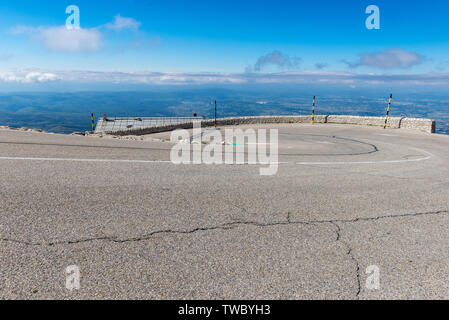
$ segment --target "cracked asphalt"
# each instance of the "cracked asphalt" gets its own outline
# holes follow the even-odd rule
[[[279,132],[279,169],[275,176],[261,176],[257,165],[175,165],[168,162],[172,144],[161,140],[169,138],[166,133],[125,140],[0,130],[0,298],[5,299],[449,299],[449,136],[427,134],[410,131],[353,126],[284,124],[280,125],[258,125],[251,128],[277,128]],[[78,265],[81,277],[80,290],[66,290],[66,266]],[[370,275],[365,272],[370,265],[379,267],[380,285],[379,289],[367,289],[366,282]],[[123,163],[109,160],[132,160]]]

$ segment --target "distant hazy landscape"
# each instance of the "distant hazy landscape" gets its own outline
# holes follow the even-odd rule
[[[337,90],[328,92],[313,91],[306,89],[298,90],[293,87],[246,88],[242,90],[235,88],[180,88],[161,88],[147,91],[131,92],[73,92],[67,93],[57,92],[53,93],[31,92],[0,93],[0,125],[7,125],[14,127],[36,128],[55,133],[69,133],[90,130],[91,126],[90,113],[94,112],[96,120],[105,112],[112,117],[126,117],[190,116],[194,113],[209,118],[213,117],[213,100],[218,100],[218,116],[293,115],[307,115],[311,113],[312,95],[317,94],[317,114],[349,114],[367,116],[384,116],[389,92],[372,92],[368,94],[361,91],[343,92]],[[442,94],[426,94],[418,93],[413,95],[399,93],[394,95],[391,116],[399,116],[431,118],[437,120],[437,133],[449,134],[449,97]]]

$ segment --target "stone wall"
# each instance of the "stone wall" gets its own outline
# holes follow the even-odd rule
[[[230,126],[250,124],[265,124],[288,123],[312,123],[312,116],[258,116],[256,117],[234,117],[217,119],[217,125],[222,126]],[[317,115],[315,118],[315,123],[343,124],[371,126],[383,127],[385,121],[385,117],[342,116],[344,115]],[[415,130],[430,133],[435,133],[435,121],[428,119],[402,118],[397,117],[390,117],[386,126],[391,128]],[[108,134],[118,135],[122,136],[129,135],[140,135],[164,132],[179,129],[192,129],[193,123],[182,123],[180,124],[168,125],[136,129],[131,129],[123,131],[111,132],[105,132]],[[201,127],[207,127],[214,126],[214,120],[201,120]]]
[[[436,123],[434,120],[427,119],[409,118],[405,118],[401,120],[400,128],[406,129],[417,130],[429,133],[435,133]]]

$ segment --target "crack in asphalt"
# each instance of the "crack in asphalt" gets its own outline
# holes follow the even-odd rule
[[[229,230],[237,226],[248,225],[258,227],[266,227],[298,224],[305,225],[328,224],[332,224],[339,227],[337,223],[354,223],[362,221],[373,221],[392,218],[411,217],[434,215],[448,214],[449,210],[440,210],[440,211],[417,213],[394,215],[389,215],[374,217],[370,217],[350,219],[311,220],[309,221],[295,221],[291,220],[291,213],[289,212],[285,221],[281,221],[268,223],[263,223],[252,221],[239,221],[226,223],[216,226],[204,227],[200,227],[189,230],[176,230],[170,229],[154,231],[148,234],[143,236],[124,239],[120,239],[114,236],[95,237],[77,240],[46,242],[39,242],[35,243],[27,241],[7,238],[0,238],[0,242],[11,242],[35,246],[49,246],[69,244],[73,244],[105,240],[120,243],[148,240],[156,235],[163,234],[191,234],[202,231],[223,230]],[[338,232],[336,241],[340,241],[340,232]]]
[[[125,243],[149,240],[156,235],[165,234],[191,234],[202,231],[225,230],[229,230],[237,226],[247,225],[259,227],[267,227],[298,224],[305,225],[332,224],[336,228],[336,237],[335,241],[340,242],[347,248],[346,253],[355,265],[357,287],[356,298],[358,300],[361,292],[361,284],[360,265],[357,259],[353,253],[353,248],[345,241],[341,240],[341,228],[339,224],[352,223],[363,221],[376,221],[385,219],[434,215],[449,214],[448,210],[440,210],[440,211],[417,213],[397,215],[387,215],[383,216],[349,219],[320,220],[302,221],[291,221],[291,212],[287,213],[286,221],[282,221],[269,223],[261,223],[250,221],[242,221],[226,223],[218,226],[205,227],[201,227],[185,231],[181,230],[171,230],[171,229],[155,231],[144,236],[125,239],[119,239],[116,237],[100,237],[69,241],[65,241],[44,243],[35,243],[12,239],[0,238],[0,242],[10,242],[33,246],[44,246],[67,245],[98,241],[110,241],[116,243]]]
[[[360,217],[352,219],[339,219],[323,220],[309,221],[309,223],[354,223],[364,221],[373,221],[392,218],[415,217],[431,215],[435,215],[448,214],[449,210],[441,210],[437,211],[417,213],[414,213],[394,215],[387,215],[375,217]],[[291,223],[295,223],[294,221]]]
[[[340,226],[335,222],[329,222],[336,227],[336,235],[337,233],[336,241],[340,241],[343,245],[345,245],[347,249],[347,253],[346,253],[355,264],[356,268],[356,272],[357,288],[356,297],[358,301],[359,297],[359,296],[361,292],[361,282],[360,269],[360,265],[358,261],[353,254],[353,250],[351,246],[346,242],[341,240],[341,233],[342,231]]]

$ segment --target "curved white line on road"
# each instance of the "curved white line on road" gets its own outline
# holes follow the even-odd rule
[[[44,158],[22,157],[0,157],[0,160],[11,160],[34,161],[51,161],[84,162],[95,162],[102,163],[100,162],[121,163],[174,163],[169,160],[131,160],[123,159],[125,160],[117,159],[87,159],[65,158]],[[363,164],[388,164],[401,163],[416,162],[423,161],[431,159],[434,155],[427,151],[415,148],[410,148],[426,154],[428,156],[416,159],[375,161],[333,162],[296,162],[295,165],[340,165]],[[241,164],[237,163],[231,164],[223,164],[228,165],[270,165],[290,164],[290,162],[275,162],[271,163],[245,163]],[[187,163],[182,164],[195,164],[192,162]]]
[[[43,158],[23,157],[0,157],[0,160],[17,160],[40,161],[64,161],[71,162],[69,161],[76,162],[109,162],[130,163],[171,163],[171,161],[165,160],[131,160],[109,159],[87,159],[65,158]]]
[[[23,160],[34,161],[56,161],[79,162],[99,162],[122,163],[169,163],[174,164],[171,160],[144,160],[110,159],[88,159],[66,158],[44,158],[22,157],[0,157],[0,160],[20,160],[25,161]],[[273,162],[269,163],[236,163],[228,164],[224,163],[218,165],[272,165],[287,164],[290,162]],[[184,164],[197,164],[192,162],[181,163]],[[196,165],[203,164],[201,163]]]

